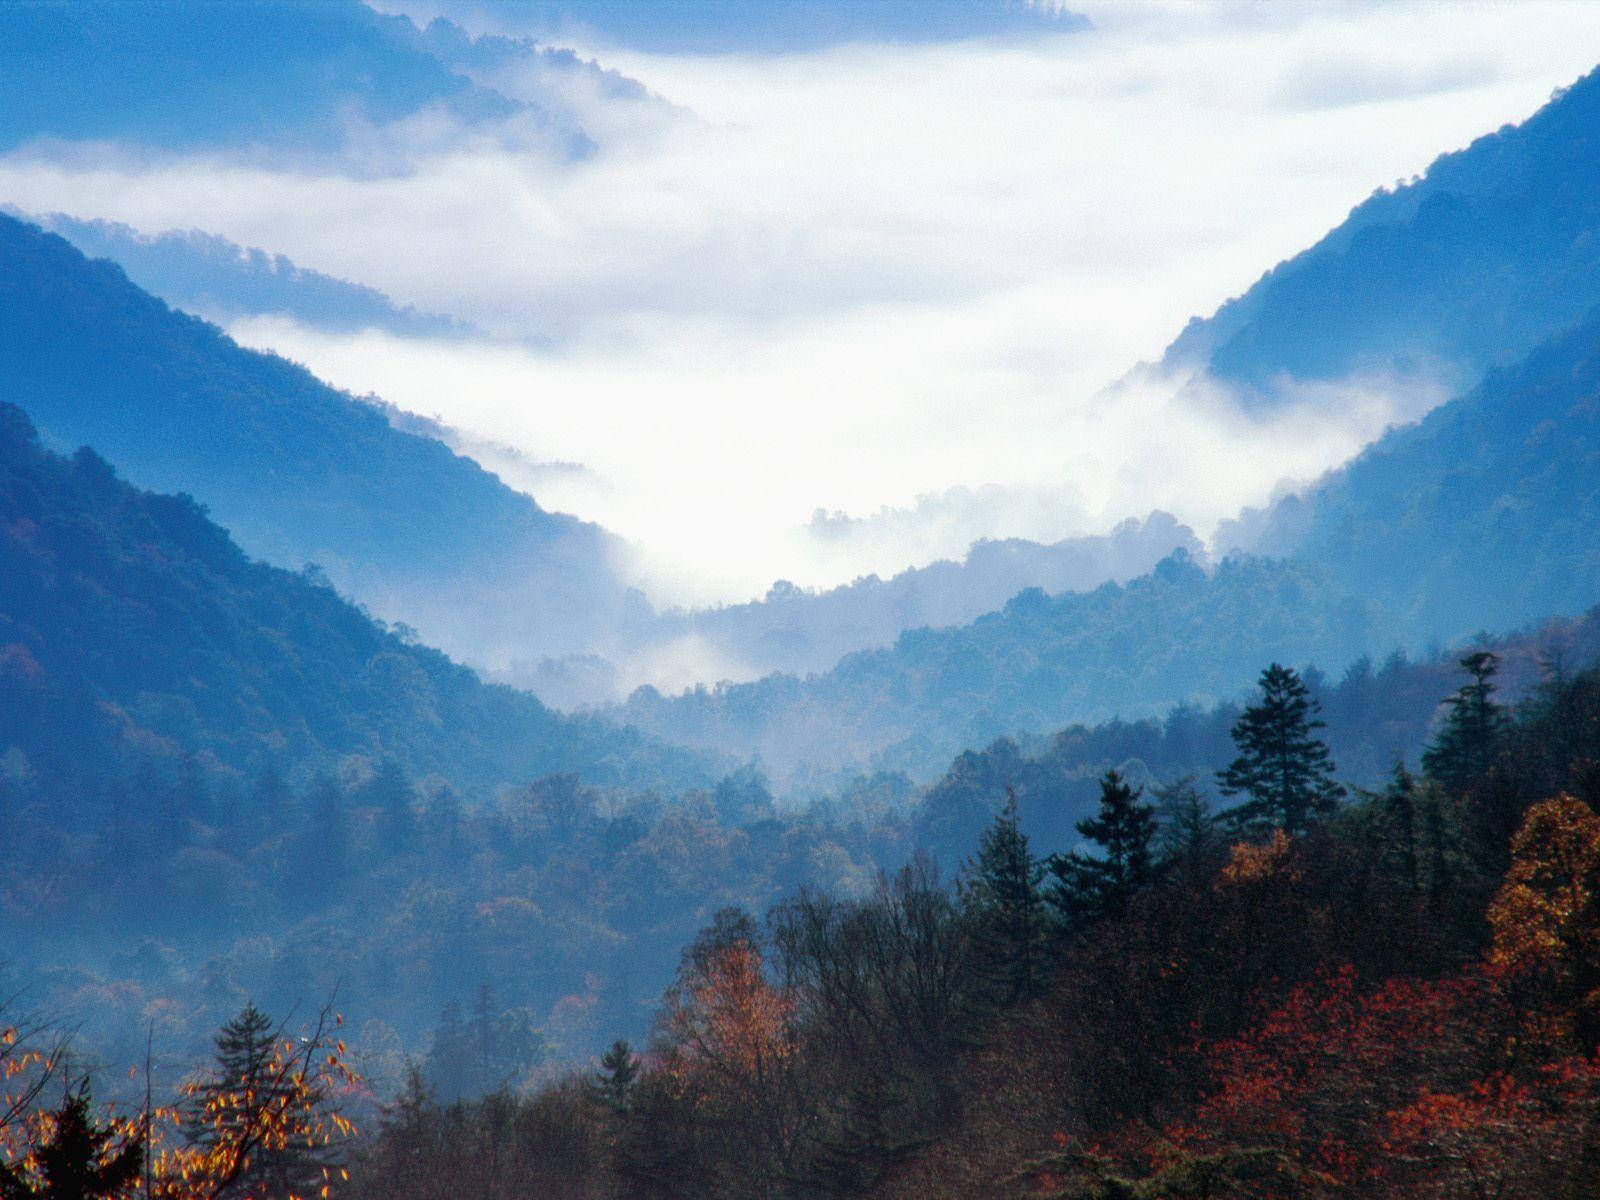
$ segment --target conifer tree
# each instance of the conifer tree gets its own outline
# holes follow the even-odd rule
[[[386,759],[365,786],[362,798],[364,803],[378,809],[380,814],[379,837],[381,848],[387,854],[394,855],[408,853],[413,846],[416,828],[412,788],[403,771],[393,759]]]
[[[990,1001],[1004,1007],[1038,993],[1045,981],[1048,928],[1042,890],[1043,865],[1031,855],[1026,836],[1021,830],[1015,791],[1007,789],[1007,802],[981,838],[976,858],[968,864],[962,887],[963,904],[972,923],[975,961]]]
[[[1191,774],[1152,789],[1158,823],[1157,845],[1162,860],[1179,860],[1195,855],[1214,843],[1216,836],[1216,819],[1197,785],[1197,777]]]
[[[271,1018],[250,1002],[238,1015],[225,1024],[216,1039],[215,1068],[210,1078],[191,1090],[185,1132],[189,1144],[203,1150],[221,1144],[248,1148],[245,1159],[223,1194],[252,1200],[262,1196],[311,1196],[319,1193],[336,1161],[326,1145],[308,1145],[305,1139],[285,1138],[282,1145],[270,1145],[253,1133],[283,1110],[301,1110],[310,1115],[328,1099],[319,1086],[308,1087],[280,1069],[277,1057],[281,1035]]]
[[[1442,728],[1422,758],[1424,771],[1454,796],[1459,796],[1487,773],[1495,758],[1506,721],[1504,709],[1493,699],[1493,677],[1498,672],[1499,658],[1491,652],[1478,651],[1461,658],[1460,663],[1471,678],[1444,702],[1448,709]]]
[[[0,1162],[0,1200],[116,1200],[136,1194],[146,1150],[138,1136],[120,1136],[115,1128],[96,1126],[89,1113],[88,1091],[80,1089],[70,1092],[51,1115],[49,1137],[20,1162]]]
[[[612,1112],[620,1115],[627,1111],[632,1090],[639,1073],[639,1064],[627,1040],[617,1039],[601,1058],[599,1071],[595,1074],[594,1091],[601,1104]]]
[[[1057,880],[1050,899],[1069,919],[1120,914],[1131,895],[1148,880],[1152,866],[1151,845],[1158,827],[1154,806],[1141,802],[1142,788],[1131,787],[1117,770],[1111,768],[1102,779],[1098,813],[1077,823],[1078,832],[1102,850],[1098,857],[1076,853],[1050,856],[1049,865]]]
[[[1254,832],[1278,827],[1290,834],[1301,833],[1315,816],[1332,811],[1346,792],[1333,778],[1334,767],[1327,745],[1313,734],[1325,724],[1317,717],[1319,706],[1295,671],[1273,662],[1260,676],[1261,702],[1247,708],[1230,731],[1240,755],[1216,777],[1223,795],[1243,795],[1248,798],[1222,815],[1240,830]]]
[[[1397,759],[1390,781],[1381,796],[1382,810],[1389,823],[1391,834],[1390,858],[1402,886],[1413,893],[1420,892],[1418,786],[1402,759]]]

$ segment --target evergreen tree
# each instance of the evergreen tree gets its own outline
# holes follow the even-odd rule
[[[1319,706],[1295,671],[1273,662],[1260,676],[1261,703],[1247,707],[1230,731],[1240,755],[1216,777],[1223,795],[1248,797],[1223,816],[1245,832],[1281,828],[1290,835],[1303,831],[1314,817],[1334,810],[1346,790],[1332,779],[1334,768],[1327,745],[1313,734],[1325,724],[1317,717]]]
[[[387,855],[407,854],[413,847],[416,829],[412,789],[403,771],[393,759],[386,759],[362,789],[361,801],[366,805],[379,810],[378,838],[380,849]]]
[[[1021,830],[1015,791],[1007,788],[1007,802],[981,837],[976,859],[968,864],[962,886],[963,905],[972,925],[976,966],[989,1002],[1005,1007],[1035,994],[1042,988],[1047,972],[1047,922],[1040,884],[1045,868],[1031,855],[1026,836]]]
[[[1402,886],[1413,893],[1420,891],[1418,790],[1416,781],[1402,759],[1397,759],[1390,781],[1381,797],[1382,810],[1388,822],[1391,834],[1388,857]]]
[[[0,1159],[0,1200],[114,1200],[136,1194],[146,1150],[138,1137],[119,1138],[114,1129],[95,1126],[89,1112],[88,1091],[79,1089],[69,1093],[54,1112],[49,1138],[26,1158],[8,1163]]]
[[[1506,723],[1505,711],[1493,698],[1494,686],[1492,680],[1498,669],[1500,659],[1492,652],[1478,651],[1461,658],[1460,663],[1471,678],[1444,702],[1448,709],[1442,728],[1422,757],[1423,770],[1454,796],[1459,796],[1487,773],[1495,758]]]
[[[595,1095],[602,1105],[614,1113],[621,1115],[627,1111],[633,1086],[639,1074],[639,1064],[626,1040],[619,1039],[601,1056],[600,1069],[596,1074],[593,1087]]]
[[[1206,849],[1216,841],[1216,819],[1197,785],[1197,777],[1192,774],[1153,789],[1153,796],[1159,828],[1156,843],[1161,859],[1169,861],[1186,859]]]
[[[1102,851],[1095,857],[1074,852],[1049,857],[1049,866],[1057,881],[1049,899],[1068,919],[1117,914],[1124,910],[1130,896],[1149,879],[1152,862],[1151,845],[1157,830],[1155,807],[1141,802],[1142,788],[1130,787],[1118,771],[1110,769],[1102,779],[1098,813],[1075,824],[1078,832]]]
[[[250,1132],[266,1124],[269,1115],[286,1106],[316,1109],[327,1098],[318,1091],[301,1096],[274,1066],[280,1033],[269,1016],[249,1002],[239,1014],[225,1024],[215,1040],[215,1068],[209,1080],[194,1090],[184,1126],[190,1144],[208,1148],[219,1143],[252,1147],[246,1161],[226,1190],[225,1196],[247,1198],[318,1194],[335,1159],[325,1147],[308,1145],[296,1139],[279,1148],[261,1144]]]

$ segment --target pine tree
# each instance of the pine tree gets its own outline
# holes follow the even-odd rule
[[[1142,788],[1130,787],[1118,771],[1110,769],[1102,779],[1098,813],[1077,823],[1078,832],[1102,850],[1098,857],[1073,852],[1049,857],[1049,868],[1058,881],[1049,899],[1068,919],[1114,915],[1123,911],[1131,895],[1148,880],[1152,866],[1151,845],[1157,830],[1155,807],[1141,802]]]
[[[1460,663],[1471,678],[1444,702],[1448,708],[1443,726],[1422,757],[1423,770],[1453,796],[1460,796],[1485,775],[1495,760],[1506,723],[1505,711],[1493,698],[1493,677],[1498,672],[1499,658],[1491,652],[1478,651],[1461,658]]]
[[[1153,795],[1159,827],[1156,843],[1162,860],[1173,861],[1191,858],[1212,845],[1216,839],[1216,819],[1197,785],[1197,777],[1192,774],[1153,789]]]
[[[1418,796],[1417,783],[1402,759],[1397,759],[1390,781],[1381,798],[1382,808],[1391,831],[1390,856],[1402,886],[1412,893],[1420,892]]]
[[[619,1115],[627,1111],[633,1086],[639,1074],[639,1064],[626,1040],[618,1039],[600,1059],[601,1070],[596,1073],[593,1087],[595,1096],[604,1107]]]
[[[1254,832],[1278,827],[1291,835],[1303,831],[1314,817],[1334,810],[1346,790],[1332,779],[1334,768],[1327,745],[1313,735],[1324,724],[1317,716],[1319,706],[1295,671],[1273,662],[1260,676],[1261,703],[1247,707],[1230,732],[1240,753],[1228,767],[1216,775],[1223,795],[1246,795],[1247,799],[1222,815],[1240,830]]]
[[[136,1194],[146,1151],[139,1137],[119,1137],[114,1128],[97,1127],[90,1116],[88,1091],[81,1089],[69,1093],[51,1116],[49,1137],[25,1160],[9,1163],[0,1160],[0,1200],[116,1200]]]
[[[964,907],[972,923],[976,963],[990,1002],[1006,1007],[1038,993],[1047,975],[1047,921],[1040,883],[1045,869],[1030,853],[1026,836],[1021,830],[1015,793],[1007,788],[1008,801],[981,837],[976,859],[968,865],[962,887]]]
[[[317,1195],[335,1161],[328,1149],[291,1138],[283,1147],[263,1145],[251,1132],[283,1108],[316,1110],[326,1098],[318,1089],[301,1092],[274,1066],[280,1035],[271,1018],[250,1002],[237,1016],[226,1023],[215,1040],[215,1069],[210,1079],[194,1090],[184,1126],[189,1144],[207,1149],[219,1143],[250,1148],[247,1160],[225,1191],[227,1196],[245,1198]]]
[[[363,788],[362,802],[379,810],[379,844],[385,855],[398,855],[407,853],[413,848],[416,829],[412,789],[404,773],[394,760],[387,758]]]

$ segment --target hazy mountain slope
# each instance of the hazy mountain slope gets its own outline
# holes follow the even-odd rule
[[[166,740],[177,755],[204,752],[237,767],[333,761],[346,754],[393,758],[411,774],[437,773],[465,788],[524,781],[555,771],[576,771],[593,780],[658,785],[704,780],[703,762],[601,721],[561,717],[523,693],[481,683],[472,672],[385,630],[323,583],[249,560],[191,499],[136,491],[90,450],[67,460],[44,450],[21,409],[0,404],[0,724],[6,749],[17,747],[38,770],[109,770],[128,751],[147,751]]]
[[[1335,380],[1354,374],[1421,369],[1458,386],[1471,386],[1489,367],[1514,363],[1549,337],[1573,325],[1600,300],[1600,74],[1594,71],[1563,91],[1524,124],[1505,127],[1435,161],[1420,180],[1373,195],[1316,245],[1270,271],[1245,293],[1209,318],[1192,322],[1166,353],[1167,366],[1204,368],[1220,379],[1243,386],[1252,403],[1269,404],[1275,379]]]
[[[1226,558],[1210,576],[1180,555],[1124,586],[1049,598],[1034,590],[966,626],[906,633],[888,650],[850,656],[826,673],[803,680],[787,676],[664,698],[647,689],[620,710],[641,727],[688,745],[755,748],[780,772],[804,763],[832,767],[855,758],[923,772],[940,753],[1015,731],[1036,731],[1074,721],[1148,713],[1192,697],[1233,695],[1270,659],[1340,669],[1356,657],[1584,611],[1600,600],[1600,318],[1594,319],[1412,426],[1393,432],[1301,500],[1292,498],[1223,529],[1222,547],[1275,556]]]
[[[1267,660],[1343,662],[1382,636],[1373,614],[1359,601],[1340,602],[1314,568],[1254,559],[1227,559],[1210,575],[1180,550],[1145,575],[1128,583],[1050,597],[1036,588],[1022,592],[998,611],[956,628],[904,632],[891,648],[849,655],[830,671],[804,679],[782,674],[748,684],[700,688],[670,699],[643,688],[615,712],[629,722],[683,744],[710,747],[740,746],[783,776],[801,764],[828,769],[872,761],[924,775],[961,749],[1021,730],[1040,731],[1076,721],[1150,712],[1186,698],[1214,698],[1234,695]]]
[[[567,113],[505,96],[475,83],[435,56],[409,18],[381,14],[355,0],[232,0],[228,3],[177,3],[161,0],[34,0],[0,6],[0,146],[11,147],[41,136],[76,141],[118,140],[175,150],[209,148],[305,155],[335,151],[364,132],[425,113],[465,124],[518,121],[520,133],[541,139],[562,153],[584,154],[593,146]]]
[[[1180,546],[1198,558],[1204,550],[1193,532],[1163,512],[1142,520],[1128,520],[1106,535],[1070,538],[1048,545],[1021,539],[986,540],[975,544],[962,562],[940,561],[881,579],[875,575],[815,594],[780,584],[760,604],[736,605],[663,622],[713,639],[725,652],[784,671],[805,672],[826,669],[848,652],[891,643],[905,629],[959,625],[1002,607],[1009,598],[1032,586],[1051,592],[1089,589],[1108,581],[1121,582],[1144,573]]]
[[[1412,639],[1459,636],[1483,628],[1505,628],[1551,614],[1581,612],[1600,596],[1600,319],[1600,314],[1510,369],[1493,373],[1471,393],[1440,408],[1416,425],[1393,431],[1314,487],[1222,529],[1223,544],[1316,562],[1349,590],[1382,602],[1399,632]]]
[[[379,410],[326,386],[297,365],[238,347],[212,326],[174,311],[136,288],[111,263],[91,262],[58,238],[0,216],[0,393],[26,408],[48,440],[63,448],[94,445],[141,487],[193,493],[248,552],[289,568],[317,561],[337,587],[389,619],[406,621],[455,656],[491,661],[510,650],[559,653],[585,649],[645,607],[616,580],[609,563],[618,545],[599,527],[547,511],[435,440],[396,430]]]
[[[1241,690],[1239,696],[1211,707],[1180,705],[1161,716],[1068,727],[1043,738],[1004,740],[961,754],[937,782],[926,789],[916,817],[915,845],[934,854],[952,871],[969,855],[1008,786],[1015,790],[1023,825],[1037,853],[1063,852],[1084,845],[1074,823],[1095,811],[1105,770],[1116,768],[1136,784],[1159,785],[1193,774],[1201,793],[1220,803],[1213,776],[1238,753],[1229,733],[1249,692]],[[1344,784],[1376,790],[1389,778],[1398,755],[1415,767],[1437,725],[1440,701],[1466,681],[1457,651],[1414,659],[1396,654],[1377,664],[1363,656],[1334,681],[1315,668],[1305,670],[1304,679],[1321,706],[1325,737]],[[1600,606],[1580,617],[1547,621],[1528,632],[1473,640],[1473,646],[1491,650],[1501,659],[1495,689],[1501,702],[1517,702],[1533,694],[1557,659],[1571,673],[1600,662]]]
[[[218,322],[259,315],[284,315],[308,327],[339,333],[374,328],[403,336],[440,336],[470,332],[470,328],[450,317],[399,305],[375,289],[298,267],[285,257],[241,246],[222,237],[195,230],[145,234],[119,222],[80,220],[64,214],[32,215],[10,210],[9,214],[60,235],[89,257],[113,260],[138,287],[181,309]]]
[[[1144,573],[1178,547],[1202,558],[1205,550],[1193,532],[1166,513],[1155,512],[1143,520],[1129,519],[1105,535],[1085,535],[1046,545],[1020,538],[978,541],[962,561],[942,560],[883,579],[874,574],[826,590],[807,590],[779,580],[762,600],[711,609],[667,612],[638,631],[646,637],[623,652],[668,667],[681,661],[685,669],[704,663],[742,669],[746,678],[775,672],[807,673],[825,670],[849,653],[891,645],[905,629],[959,625],[1002,607],[1009,598],[1032,586],[1050,591],[1087,590],[1109,581],[1122,582]],[[617,686],[615,666],[586,655],[568,659],[515,662],[505,676],[558,704],[567,696],[575,703],[587,702]]]

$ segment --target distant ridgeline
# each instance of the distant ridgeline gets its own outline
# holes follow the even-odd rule
[[[113,140],[171,150],[203,149],[304,158],[338,153],[349,140],[424,112],[467,125],[516,123],[519,131],[565,156],[586,155],[594,146],[552,89],[543,103],[508,96],[473,79],[476,70],[519,56],[551,71],[582,72],[597,86],[629,86],[625,81],[565,54],[495,37],[474,42],[445,21],[420,31],[407,17],[384,15],[355,0],[301,0],[272,4],[133,4],[112,0],[40,0],[0,6],[0,148],[11,148],[40,137],[76,141]]]
[[[1600,116],[1599,69],[1578,80],[1523,124],[1503,128],[1435,161],[1421,179],[1373,194],[1316,245],[1276,267],[1210,318],[1194,320],[1166,353],[1164,366],[1203,369],[1216,379],[1244,387],[1248,403],[1269,407],[1284,381],[1334,381],[1356,376],[1443,372],[1444,383],[1470,387],[1490,368],[1514,364],[1547,338],[1575,324],[1600,302]]]
[[[1585,611],[1600,598],[1600,263],[1600,76],[1591,73],[1531,118],[1439,159],[1421,181],[1372,197],[1314,248],[1267,274],[1249,293],[1184,331],[1162,365],[1202,371],[1237,387],[1247,408],[1271,406],[1285,381],[1335,383],[1354,375],[1444,371],[1471,388],[1415,426],[1393,430],[1347,467],[1267,509],[1224,524],[1216,546],[1224,561],[1208,575],[1189,553],[1176,554],[1145,576],[1083,594],[1022,593],[997,612],[957,628],[911,630],[889,648],[854,655],[811,678],[777,677],[665,697],[645,688],[616,710],[631,722],[683,744],[754,749],[779,773],[866,763],[922,774],[958,750],[999,735],[1237,695],[1266,659],[1340,667],[1356,658]]]
[[[175,311],[132,285],[115,265],[87,260],[62,239],[0,215],[0,394],[27,410],[47,442],[63,450],[90,444],[141,487],[192,494],[247,552],[291,569],[317,562],[339,589],[390,619],[403,619],[449,653],[479,661],[505,661],[515,654],[585,651],[650,613],[644,599],[621,583],[611,565],[621,547],[604,529],[549,511],[434,439],[395,429],[382,412],[320,382],[305,370],[274,356],[242,349],[211,325]]]
[[[402,336],[435,337],[471,333],[470,327],[452,318],[399,305],[375,289],[298,267],[282,255],[270,255],[197,230],[145,234],[120,223],[98,220],[79,220],[64,214],[29,215],[0,204],[0,211],[35,224],[64,238],[90,258],[110,259],[123,269],[136,285],[175,306],[212,320],[225,321],[256,315],[283,315],[309,327],[337,332],[377,329]]]
[[[144,493],[119,480],[105,460],[86,448],[68,460],[42,449],[22,410],[0,403],[0,737],[0,753],[21,753],[21,770],[63,776],[116,771],[145,756],[182,763],[194,754],[242,770],[335,763],[347,754],[394,761],[411,776],[439,775],[458,788],[483,791],[555,772],[574,772],[595,783],[682,786],[711,778],[710,763],[597,719],[562,717],[524,693],[482,683],[470,670],[381,626],[313,574],[294,574],[249,560],[189,497]]]
[[[1065,723],[1161,710],[1180,700],[1233,697],[1262,660],[1342,665],[1356,658],[1585,611],[1600,600],[1600,324],[1596,319],[1436,411],[1418,425],[1394,431],[1315,489],[1224,528],[1224,547],[1234,551],[1209,572],[1180,550],[1144,577],[1082,593],[1023,592],[995,613],[959,627],[905,632],[892,648],[850,655],[827,672],[804,679],[782,676],[667,697],[643,688],[617,711],[630,722],[682,745],[754,749],[777,771],[845,766],[854,759],[921,775],[961,748],[1017,731],[1042,731]],[[1240,546],[1280,557],[1241,554]]]

